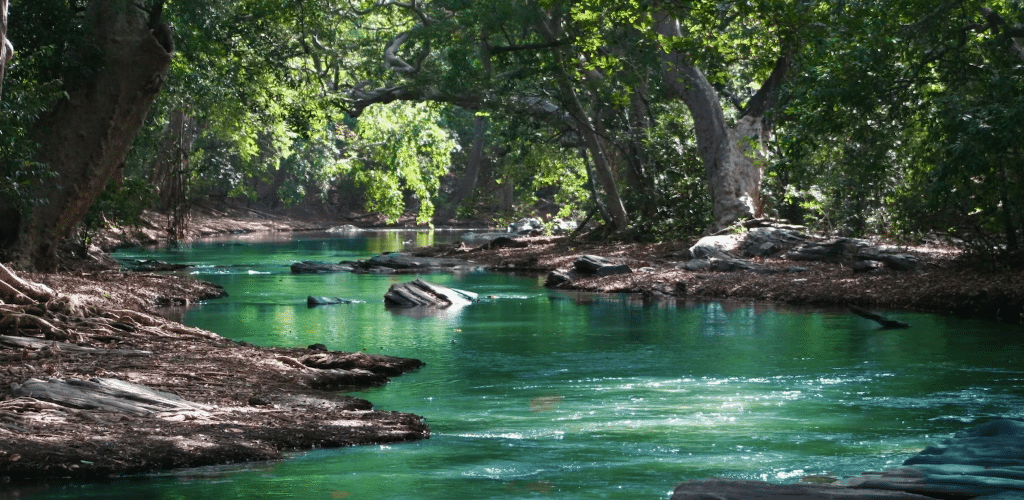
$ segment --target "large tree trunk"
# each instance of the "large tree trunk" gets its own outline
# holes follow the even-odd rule
[[[39,156],[58,176],[55,183],[41,188],[46,202],[33,207],[30,212],[22,214],[21,229],[10,252],[20,266],[50,271],[56,268],[56,248],[81,220],[114,173],[123,167],[124,159],[141,128],[151,106],[167,75],[173,50],[167,26],[162,24],[148,25],[148,15],[131,0],[91,0],[86,10],[84,24],[88,40],[82,44],[98,48],[103,57],[101,66],[77,79],[66,83],[67,98],[57,103],[52,111],[40,121],[35,134],[41,146]]]
[[[483,150],[485,139],[486,119],[479,115],[474,117],[473,127],[474,136],[466,166],[466,170],[443,210],[441,216],[445,219],[454,217],[462,202],[471,197],[477,185],[482,164],[484,160]]]
[[[713,206],[714,224],[713,230],[728,226],[734,222],[754,216],[757,211],[761,179],[761,171],[755,160],[760,148],[762,121],[760,116],[746,115],[732,128],[728,128],[717,92],[700,70],[693,65],[686,56],[675,51],[661,53],[666,86],[687,105],[694,120],[699,153],[704,164],[710,187]],[[668,16],[660,15],[655,24],[655,31],[662,36],[682,37],[679,21]]]

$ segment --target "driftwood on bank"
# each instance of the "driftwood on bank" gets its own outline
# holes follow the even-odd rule
[[[67,343],[27,337],[17,337],[0,335],[0,347],[41,350],[46,349],[55,354],[64,353],[98,354],[109,355],[132,356],[147,356],[153,353],[145,350],[121,349],[107,349],[95,348]]]
[[[909,328],[910,325],[901,321],[889,319],[856,306],[850,305],[849,310],[858,316],[878,322],[884,329],[902,329]]]
[[[202,406],[189,402],[174,394],[154,390],[144,386],[110,378],[95,378],[88,380],[52,378],[45,380],[33,378],[12,387],[12,394],[17,397],[27,397],[52,402],[66,407],[84,409],[97,409],[143,416],[163,411],[190,410],[204,410]]]

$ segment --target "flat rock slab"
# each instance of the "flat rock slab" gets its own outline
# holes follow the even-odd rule
[[[417,279],[409,282],[393,284],[384,296],[385,305],[393,307],[437,307],[444,308],[456,305],[464,305],[474,302],[478,299],[477,294],[462,290],[454,289]]]
[[[51,378],[47,380],[33,378],[13,387],[12,394],[18,397],[28,397],[51,402],[66,407],[84,409],[98,409],[126,413],[143,416],[163,411],[188,410],[203,410],[202,406],[185,400],[177,395],[151,389],[145,386],[111,378],[95,378],[88,380]]]
[[[847,488],[828,485],[806,484],[802,483],[782,485],[755,481],[726,479],[712,479],[684,482],[675,489],[670,500],[848,500],[935,500],[931,497],[902,491],[878,489],[861,489]]]

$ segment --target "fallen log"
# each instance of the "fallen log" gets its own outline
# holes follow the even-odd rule
[[[152,351],[125,349],[105,349],[95,348],[62,342],[58,342],[35,338],[0,335],[0,347],[17,348],[24,348],[37,350],[48,348],[55,352],[132,356],[147,356],[152,354]]]
[[[881,316],[856,306],[852,305],[848,306],[850,311],[857,315],[877,322],[885,329],[903,329],[908,328],[911,326],[904,322],[885,318]]]

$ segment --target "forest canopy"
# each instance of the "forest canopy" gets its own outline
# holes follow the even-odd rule
[[[409,213],[420,224],[484,216],[592,217],[602,222],[604,237],[668,239],[718,231],[750,217],[780,217],[835,235],[949,239],[984,254],[1020,258],[1024,237],[1024,8],[1022,0],[745,0],[706,2],[512,0],[498,3],[461,0],[37,0],[11,3],[3,28],[14,50],[0,75],[0,257],[25,268],[52,269],[59,244],[101,225],[131,223],[143,208],[168,213],[171,236],[183,236],[191,205],[242,201],[272,208],[299,203],[357,206],[396,220]]]

